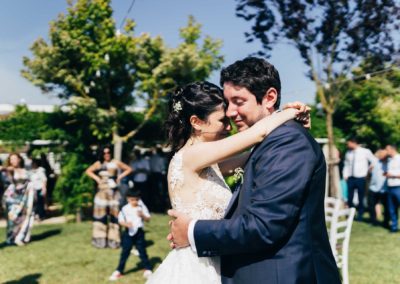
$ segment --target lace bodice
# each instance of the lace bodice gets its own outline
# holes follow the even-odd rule
[[[225,182],[218,166],[214,165],[204,169],[199,176],[199,182],[194,185],[188,183],[185,179],[183,167],[183,151],[181,150],[175,154],[170,163],[169,168],[169,192],[172,205],[173,208],[188,215],[192,218],[199,219],[222,219],[232,194],[229,188]]]

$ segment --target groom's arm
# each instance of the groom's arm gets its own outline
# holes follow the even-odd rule
[[[253,187],[244,189],[251,192],[250,202],[240,216],[222,220],[198,220],[194,227],[194,237],[197,252],[199,256],[209,256],[257,252],[273,249],[281,242],[286,240],[293,230],[294,226],[298,220],[300,211],[306,192],[307,185],[310,181],[316,164],[316,154],[304,133],[295,127],[279,127],[269,138],[261,144],[257,150],[260,154],[253,163],[254,173]]]

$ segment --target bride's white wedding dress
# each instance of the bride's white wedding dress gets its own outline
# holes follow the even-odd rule
[[[194,219],[222,219],[231,197],[231,192],[226,184],[220,171],[217,165],[210,166],[201,172],[199,181],[190,181],[185,178],[183,166],[183,149],[175,154],[170,163],[169,168],[169,190],[172,207],[178,211],[186,214]],[[206,284],[221,283],[219,257],[199,257],[194,253],[190,247],[172,250],[167,256],[152,276],[148,279],[147,284],[181,284]]]

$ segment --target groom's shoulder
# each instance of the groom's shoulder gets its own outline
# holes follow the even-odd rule
[[[268,143],[276,141],[283,141],[287,142],[292,141],[295,143],[299,143],[301,140],[305,144],[311,145],[309,146],[316,149],[313,150],[318,150],[319,146],[315,139],[312,136],[307,129],[304,128],[302,124],[293,120],[291,120],[278,127],[267,136],[262,143]]]
[[[293,120],[290,120],[276,128],[275,130],[270,133],[270,135],[266,137],[268,140],[269,136],[271,138],[280,137],[284,135],[303,136],[304,136],[308,134],[306,129],[299,123]]]

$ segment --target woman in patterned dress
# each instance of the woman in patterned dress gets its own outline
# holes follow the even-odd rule
[[[24,162],[22,157],[16,153],[9,154],[7,161],[7,166],[5,169],[10,183],[5,192],[3,198],[3,205],[5,209],[7,220],[7,235],[6,244],[15,244],[19,246],[23,246],[30,241],[32,227],[34,220],[34,212],[33,208],[34,202],[34,191],[29,180],[29,176],[27,171],[24,167]]]
[[[118,221],[119,205],[121,196],[118,187],[121,179],[130,174],[132,171],[131,167],[120,161],[112,159],[111,148],[107,146],[102,149],[98,160],[86,170],[86,174],[97,182],[98,190],[94,199],[92,245],[98,248],[104,248],[108,247],[113,248],[119,248],[120,244],[120,235]]]

